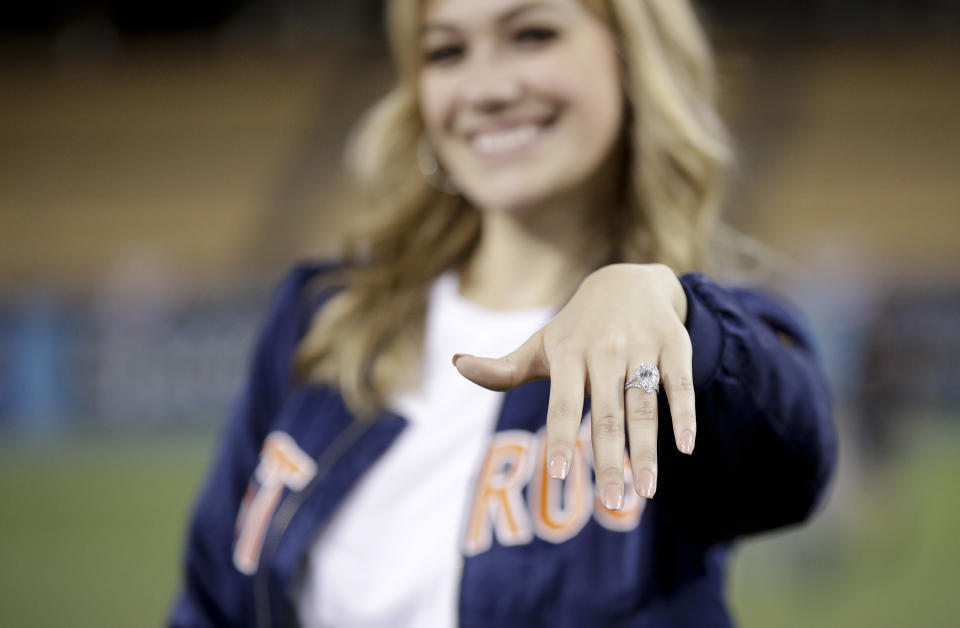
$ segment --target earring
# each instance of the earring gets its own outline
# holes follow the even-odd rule
[[[432,187],[451,195],[454,195],[458,193],[453,177],[445,173],[441,168],[432,147],[424,134],[419,138],[417,149],[417,155],[418,167],[426,182]]]

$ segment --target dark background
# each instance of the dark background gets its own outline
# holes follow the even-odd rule
[[[22,3],[6,8],[2,28],[5,33],[15,35],[50,36],[71,21],[95,16],[107,19],[122,33],[133,36],[162,33],[208,33],[251,11],[264,15],[294,15],[314,22],[310,28],[323,29],[319,22],[335,21],[342,26],[346,20],[370,28],[377,37],[382,21],[381,0],[354,0],[350,2],[322,3],[305,1],[269,2],[214,2],[160,1],[153,0],[140,2],[44,2]],[[852,32],[876,34],[921,29],[956,34],[960,20],[960,3],[954,0],[797,0],[787,3],[778,3],[761,0],[699,0],[697,4],[702,14],[712,25],[727,28],[751,27],[779,34],[789,32],[802,34]]]

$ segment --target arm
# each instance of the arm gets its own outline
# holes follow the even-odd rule
[[[672,447],[659,447],[660,485],[655,501],[680,524],[709,539],[725,539],[804,520],[819,503],[836,460],[836,436],[832,421],[828,389],[813,352],[811,340],[795,316],[775,302],[755,292],[724,289],[702,275],[690,274],[681,278],[687,302],[687,326],[693,349],[693,372],[697,413],[697,446],[694,456],[682,456]],[[660,412],[661,433],[669,433],[670,413]]]

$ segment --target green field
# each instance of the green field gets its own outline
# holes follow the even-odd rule
[[[203,474],[212,437],[204,436],[193,439],[146,438],[93,440],[87,436],[70,444],[26,446],[0,449],[0,493],[4,496],[0,528],[0,627],[86,626],[109,627],[160,626],[177,585],[183,527],[197,483]]]
[[[861,469],[853,482],[847,472],[826,513],[805,529],[765,537],[742,545],[731,579],[731,598],[743,626],[808,627],[918,628],[960,626],[960,455],[960,436],[954,428],[926,433],[916,438],[886,467],[868,472]]]
[[[102,628],[161,625],[176,587],[184,523],[197,485],[204,472],[213,437],[201,435],[192,437],[78,438],[64,444],[0,444],[0,627],[95,626]],[[838,488],[834,504],[813,526],[745,543],[735,560],[730,585],[731,600],[741,625],[748,627],[908,627],[960,625],[960,489],[960,438],[954,431],[920,439],[889,466]]]

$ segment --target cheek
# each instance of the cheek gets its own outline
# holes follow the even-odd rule
[[[570,89],[574,90],[584,126],[588,128],[590,133],[605,136],[620,129],[624,98],[616,68],[608,66],[603,69],[596,67],[582,67],[575,83],[571,84]]]
[[[623,95],[615,60],[600,57],[596,53],[586,54],[580,49],[574,49],[571,54],[558,55],[532,73],[543,93],[548,94],[564,106],[580,140],[593,144],[600,140],[608,142],[610,134],[619,131],[622,115]]]
[[[450,90],[445,86],[443,81],[428,74],[422,74],[418,82],[418,97],[420,113],[426,130],[433,136],[437,136],[444,130],[445,122],[449,117],[450,105],[452,101]]]

